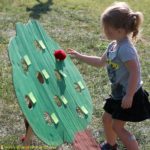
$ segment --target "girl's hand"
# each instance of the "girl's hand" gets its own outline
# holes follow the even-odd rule
[[[130,96],[125,95],[123,98],[121,106],[122,108],[127,109],[132,107],[133,98],[134,97]]]
[[[67,49],[67,53],[71,55],[73,57],[78,58],[79,55],[80,57],[80,53],[73,49],[69,48]]]

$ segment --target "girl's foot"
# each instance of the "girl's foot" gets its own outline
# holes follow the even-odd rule
[[[117,147],[119,146],[117,144],[113,145],[113,146],[108,143],[105,142],[101,144],[100,145],[101,150],[119,150]]]

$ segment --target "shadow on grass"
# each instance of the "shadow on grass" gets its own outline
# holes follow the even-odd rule
[[[52,0],[48,0],[48,1],[44,3],[39,0],[35,0],[39,3],[35,5],[31,8],[27,7],[26,10],[28,12],[30,12],[29,16],[34,19],[39,19],[41,16],[41,14],[45,14],[49,11],[51,11],[51,5],[53,4]]]

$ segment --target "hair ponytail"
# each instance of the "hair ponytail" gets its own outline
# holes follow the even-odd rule
[[[128,32],[132,32],[132,38],[135,39],[136,39],[139,32],[139,29],[143,21],[143,14],[140,12],[132,12],[129,14],[128,27],[127,28]]]

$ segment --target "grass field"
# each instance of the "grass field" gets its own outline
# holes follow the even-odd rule
[[[49,0],[48,2],[45,0],[41,0],[41,3],[35,0],[0,0],[0,145],[14,146],[21,145],[19,138],[24,133],[23,116],[18,105],[12,84],[11,65],[8,57],[7,48],[10,38],[15,35],[15,23],[20,22],[27,23],[29,19],[33,18],[39,20],[49,35],[55,39],[60,44],[63,49],[67,49],[69,47],[76,49],[80,52],[92,55],[101,55],[107,46],[108,42],[105,38],[100,27],[100,15],[103,10],[114,1],[112,0],[104,0],[106,1],[98,0]],[[108,80],[105,69],[97,69],[77,61],[73,60],[83,76],[87,84],[93,101],[94,109],[92,122],[89,126],[92,130],[97,141],[100,142],[104,140],[103,127],[102,128],[101,118],[103,111],[102,107],[104,102],[103,99],[109,94],[110,90]],[[150,20],[150,8],[149,10],[150,0],[126,0],[134,10],[142,11],[145,19],[142,30],[142,37],[136,45],[139,53],[142,69],[142,73],[144,84],[144,88],[148,91],[150,91]],[[128,123],[127,128],[134,133],[138,140],[141,150],[150,150],[150,121],[149,120],[139,123]],[[40,140],[35,137],[33,145],[38,146],[45,145]],[[64,149],[71,150],[71,145],[63,145]],[[124,149],[121,143],[119,142],[120,150]]]

